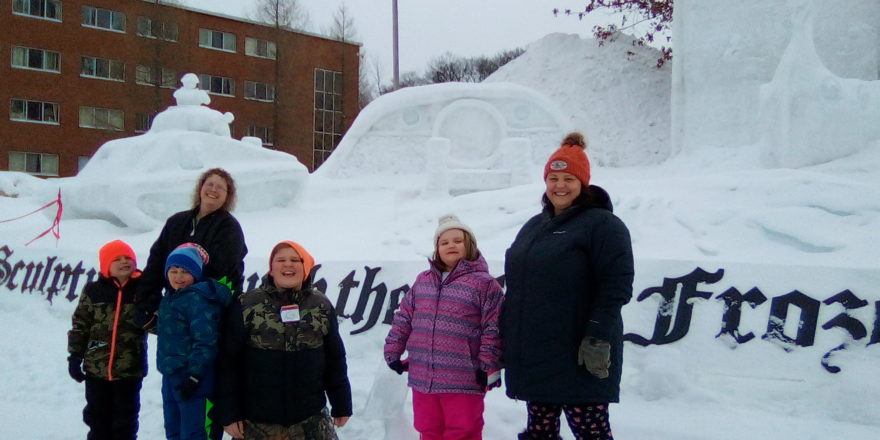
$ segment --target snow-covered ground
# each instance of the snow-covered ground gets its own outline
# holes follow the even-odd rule
[[[618,155],[612,143],[598,140],[589,150],[595,157],[592,181],[610,191],[616,212],[631,230],[638,265],[633,301],[624,308],[624,322],[633,342],[626,344],[621,403],[611,407],[615,438],[671,440],[816,439],[874,440],[880,430],[880,408],[873,401],[880,389],[880,343],[880,189],[880,144],[875,142],[833,160],[797,168],[776,168],[770,145],[761,142],[736,148],[708,147],[675,155],[666,138],[655,133],[655,117],[670,106],[668,94],[629,88],[619,96],[631,117],[603,119],[601,125],[582,115],[589,102],[600,92],[592,82],[569,79],[574,65],[583,77],[603,78],[604,89],[636,84],[668,84],[669,71],[645,69],[627,63],[651,63],[650,53],[631,60],[603,55],[592,41],[553,34],[530,48],[522,60],[544,60],[511,63],[495,76],[539,90],[559,107],[572,125],[605,140],[619,132],[629,140]],[[388,372],[380,358],[389,304],[425,265],[438,215],[453,212],[472,227],[494,274],[501,275],[504,252],[522,223],[539,211],[543,185],[537,177],[525,184],[447,196],[427,192],[422,168],[372,175],[336,175],[329,170],[309,175],[290,204],[275,201],[272,184],[248,193],[247,208],[235,213],[244,229],[249,250],[245,274],[264,273],[270,248],[279,240],[297,239],[316,256],[328,294],[346,316],[340,325],[347,348],[356,415],[339,433],[341,439],[413,439],[410,406],[392,404],[403,383]],[[86,173],[76,178],[41,181],[16,173],[0,173],[0,197],[0,220],[22,215],[50,202],[57,190],[78,192],[64,209],[82,214],[61,220],[59,241],[49,235],[25,247],[28,241],[50,227],[56,209],[0,225],[0,385],[0,435],[11,438],[71,439],[84,438],[82,386],[69,379],[66,370],[66,334],[78,291],[96,260],[99,245],[120,238],[134,246],[142,267],[161,222],[152,229],[127,227],[101,209],[69,206],[74,203],[112,205],[114,198],[132,214],[186,208],[182,199],[149,198],[150,204],[123,203],[124,193],[103,194],[114,183]],[[138,159],[155,133],[123,141],[88,166],[99,168],[104,160],[129,166],[118,180],[156,181],[152,187],[126,186],[133,201],[174,179],[194,178],[202,168],[192,165],[193,153],[205,161],[201,165],[234,168],[249,146],[229,144],[208,160],[198,152],[212,144],[181,131],[186,141],[162,154],[167,163],[143,170]],[[511,401],[499,389],[487,395],[485,439],[511,439],[525,424],[524,403]],[[142,389],[141,439],[163,438],[159,375],[152,370]],[[424,133],[408,134],[387,129],[380,133],[391,143],[389,150],[371,149],[371,161],[412,168],[394,152]],[[876,87],[876,81],[837,84],[843,92]],[[363,111],[364,119],[386,110],[391,96]],[[65,266],[79,277],[77,287],[56,268]],[[638,148],[650,136],[657,137],[657,145]],[[600,99],[602,107],[614,105],[612,100]]]

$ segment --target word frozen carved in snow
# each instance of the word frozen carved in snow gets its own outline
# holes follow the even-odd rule
[[[813,298],[797,290],[770,299],[770,308],[766,331],[760,338],[776,344],[789,353],[797,347],[810,347],[814,345],[820,313],[820,307],[837,305],[843,308],[843,312],[825,321],[821,326],[822,330],[839,329],[845,331],[853,341],[864,341],[868,336],[868,326],[849,312],[869,306],[869,302],[859,297],[848,288],[822,301]],[[724,274],[724,268],[710,273],[698,267],[688,274],[677,278],[665,278],[661,286],[648,287],[636,297],[639,302],[656,295],[661,297],[652,337],[648,339],[633,333],[624,334],[624,340],[641,346],[670,344],[684,338],[689,331],[695,301],[708,300],[714,294],[699,290],[700,283],[711,284],[719,282]],[[769,300],[758,287],[754,287],[743,293],[733,286],[714,297],[724,303],[721,329],[716,337],[730,342],[732,347],[752,341],[756,336],[753,332],[741,333],[740,326],[744,303],[755,309]],[[848,348],[853,342],[845,342],[826,352],[822,359],[822,365],[828,372],[837,373],[841,371],[840,367],[831,364],[832,353]],[[873,329],[866,346],[880,342],[880,301],[875,301]],[[785,333],[786,323],[795,319],[798,324],[796,334],[792,337]],[[792,309],[797,309],[797,316],[793,316]]]

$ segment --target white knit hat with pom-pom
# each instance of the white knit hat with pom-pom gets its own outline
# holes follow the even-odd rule
[[[451,229],[460,229],[469,233],[472,239],[476,242],[475,234],[473,232],[469,227],[460,221],[458,217],[452,214],[447,214],[439,217],[438,222],[438,226],[435,232],[434,243],[436,244],[441,234]]]

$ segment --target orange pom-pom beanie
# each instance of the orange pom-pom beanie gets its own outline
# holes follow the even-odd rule
[[[563,172],[571,174],[577,178],[584,186],[588,186],[590,179],[590,163],[585,151],[586,145],[583,136],[579,133],[575,132],[567,135],[563,140],[560,148],[553,153],[545,165],[543,176],[545,180],[550,172]]]

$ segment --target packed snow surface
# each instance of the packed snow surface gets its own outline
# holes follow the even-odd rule
[[[636,260],[634,298],[624,309],[624,322],[633,342],[626,343],[621,402],[610,407],[615,438],[672,440],[815,439],[874,440],[880,427],[879,345],[880,283],[880,146],[876,140],[821,161],[810,159],[782,168],[772,160],[773,143],[746,143],[735,148],[707,145],[676,153],[662,127],[671,102],[667,92],[648,90],[669,83],[669,71],[644,69],[645,59],[619,57],[620,47],[589,48],[596,42],[553,34],[531,46],[521,60],[546,60],[547,64],[514,62],[497,74],[500,79],[526,86],[545,96],[564,116],[550,145],[499,141],[495,148],[541,148],[551,152],[567,123],[593,137],[593,182],[610,192],[616,213],[631,230]],[[431,133],[416,140],[401,129],[385,130],[386,149],[370,146],[371,162],[390,164],[385,173],[356,172],[358,164],[335,159],[345,175],[319,171],[296,182],[296,198],[275,167],[301,168],[295,159],[251,146],[214,144],[216,134],[180,130],[184,145],[168,148],[158,132],[105,145],[87,169],[115,169],[115,174],[85,172],[71,179],[39,180],[21,173],[0,173],[0,220],[21,216],[50,203],[60,187],[65,206],[57,242],[50,234],[25,247],[27,242],[51,226],[57,206],[0,226],[0,369],[3,373],[0,435],[15,439],[83,439],[83,388],[66,376],[66,333],[84,275],[75,289],[69,280],[58,284],[44,267],[77,266],[83,274],[97,265],[97,249],[111,239],[122,239],[134,246],[142,268],[163,221],[158,213],[189,208],[188,196],[200,171],[217,165],[229,169],[240,184],[258,189],[242,194],[236,215],[245,232],[249,251],[245,270],[249,280],[266,271],[269,249],[280,240],[300,241],[322,265],[317,274],[344,315],[340,325],[347,351],[356,414],[339,433],[341,439],[415,439],[405,384],[385,368],[381,354],[389,302],[426,267],[437,217],[452,211],[473,229],[494,275],[502,275],[504,253],[522,224],[541,209],[540,159],[526,182],[486,180],[492,184],[453,191],[453,183],[434,192],[431,184],[461,178],[450,155],[439,157],[438,168],[404,170],[396,153],[411,143],[452,153],[455,147]],[[511,439],[525,426],[525,403],[508,400],[500,389],[487,394],[485,439]],[[141,439],[163,438],[159,374],[153,368],[142,390]],[[631,74],[646,85],[643,92],[610,83],[606,94],[591,80],[570,76],[584,68]],[[814,96],[769,78],[761,92],[770,99],[782,92]],[[593,121],[582,112],[593,101],[597,115],[627,109],[631,117]],[[874,122],[853,114],[857,130],[873,131]],[[836,80],[844,97],[849,87],[875,87],[876,81],[853,86]],[[397,104],[379,110],[366,109],[363,114],[395,114]],[[613,151],[614,132],[621,135],[620,151]],[[151,218],[127,227],[124,218]],[[136,204],[150,194],[153,209]],[[402,91],[388,96],[418,96],[423,93]],[[875,95],[867,94],[872,109],[880,107]],[[207,129],[222,130],[217,119]],[[470,109],[488,109],[472,101]]]

